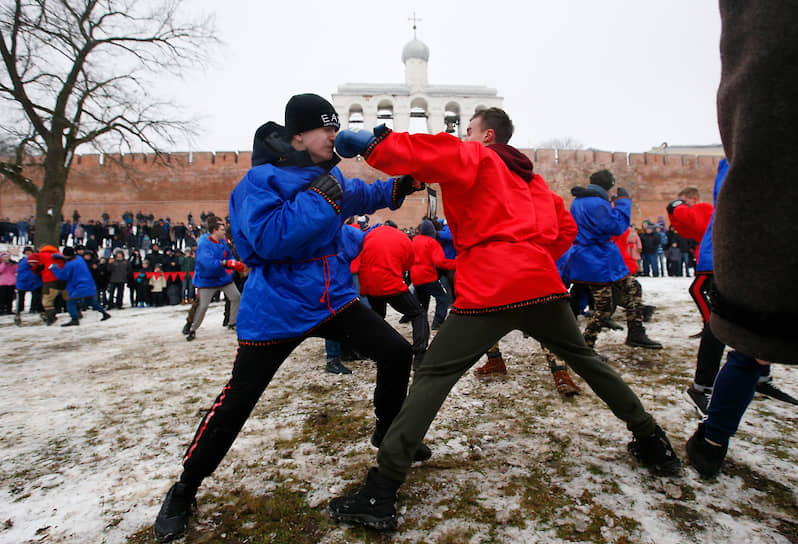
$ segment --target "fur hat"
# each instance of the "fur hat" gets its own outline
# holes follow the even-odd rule
[[[285,107],[285,129],[291,135],[322,127],[334,127],[336,131],[340,128],[339,117],[332,104],[322,97],[315,94],[307,93],[292,96]]]
[[[67,258],[71,258],[75,256],[75,249],[72,247],[68,246],[63,249],[62,254]]]

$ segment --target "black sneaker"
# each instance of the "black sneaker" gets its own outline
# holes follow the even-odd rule
[[[68,322],[61,325],[61,327],[75,326],[79,326],[80,324],[78,320],[73,319]]]
[[[352,372],[349,368],[343,365],[340,360],[336,358],[327,360],[325,372],[335,374],[351,374]]]
[[[188,335],[191,329],[191,322],[186,322],[182,330],[182,334],[187,335]]]
[[[772,383],[772,379],[764,382],[759,382],[756,387],[756,392],[778,400],[792,404],[798,405],[798,400],[787,393],[778,388]]]
[[[362,525],[379,530],[395,530],[397,526],[397,519],[395,505],[396,493],[401,483],[385,477],[380,474],[376,468],[370,468],[364,485],[351,495],[347,495],[330,500],[328,511],[334,520]]]
[[[190,490],[185,484],[179,482],[174,484],[167,494],[157,517],[153,528],[155,536],[159,542],[168,542],[182,536],[186,531],[189,519],[196,506],[195,491]]]
[[[227,327],[230,330],[236,330],[236,324],[234,323],[232,324],[228,324]]]
[[[188,341],[191,341],[195,339],[195,332],[190,330],[186,336],[186,340]]]
[[[665,433],[660,426],[656,426],[654,433],[646,437],[635,437],[633,441],[629,442],[627,448],[630,453],[653,472],[658,475],[667,476],[671,476],[680,475],[682,471],[682,465],[671,445]]]
[[[413,462],[421,462],[430,459],[432,455],[431,449],[427,445],[422,442],[417,448],[413,456]],[[371,443],[375,448],[379,448],[386,432],[380,429],[379,425],[378,425],[371,437]]]
[[[708,479],[715,478],[720,471],[720,468],[727,452],[728,445],[714,445],[706,441],[705,434],[704,423],[700,423],[696,431],[686,444],[687,455],[691,465],[696,469],[703,478]]]
[[[109,313],[104,313],[100,321],[104,321],[109,319],[113,316]]]
[[[689,399],[694,405],[700,417],[702,417],[706,415],[711,393],[694,388],[694,386],[691,386],[685,391]]]

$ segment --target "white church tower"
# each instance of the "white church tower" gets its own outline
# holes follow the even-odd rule
[[[338,86],[338,92],[332,95],[332,101],[342,120],[342,127],[356,130],[362,128],[368,130],[383,123],[397,131],[435,133],[446,131],[462,137],[472,115],[478,110],[493,107],[502,107],[503,98],[497,96],[496,89],[471,85],[429,85],[427,72],[430,53],[429,47],[416,37],[416,16],[412,17],[414,36],[403,48],[401,57],[405,67],[405,84],[375,83],[347,83]]]

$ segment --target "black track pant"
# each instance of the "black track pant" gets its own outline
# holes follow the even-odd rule
[[[240,345],[237,354],[230,379],[203,418],[183,459],[184,471],[180,481],[197,488],[203,478],[211,474],[224,457],[262,394],[283,362],[304,338],[289,341],[270,345]],[[375,412],[380,426],[388,427],[398,413],[406,396],[412,360],[411,346],[403,337],[378,315],[358,301],[327,322],[315,329],[308,335],[326,338],[349,344],[357,351],[376,361],[377,373],[374,395]]]
[[[713,274],[696,273],[695,279],[689,288],[689,292],[701,314],[704,324],[699,345],[694,383],[705,388],[712,388],[724,354],[725,345],[715,337],[710,328],[709,323],[710,307],[711,309],[709,294],[714,286]]]

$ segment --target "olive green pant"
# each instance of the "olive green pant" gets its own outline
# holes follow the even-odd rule
[[[416,371],[406,399],[400,412],[389,428],[378,452],[379,471],[387,477],[402,482],[409,469],[414,453],[453,386],[488,349],[510,331],[521,330],[537,340],[571,367],[627,426],[636,437],[653,434],[656,423],[652,416],[646,412],[637,396],[614,370],[598,358],[593,350],[587,346],[567,301],[561,300],[477,316],[451,314],[443,324],[429,347],[424,361]]]

